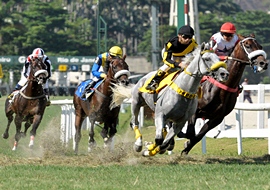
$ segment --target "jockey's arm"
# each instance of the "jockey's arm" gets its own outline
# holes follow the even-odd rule
[[[28,60],[26,60],[24,66],[24,70],[23,74],[25,78],[28,78],[28,70],[30,63]]]
[[[46,57],[44,64],[46,64],[47,68],[48,76],[47,78],[48,80],[51,76],[51,61],[47,58]]]
[[[172,57],[172,51],[165,50],[164,54],[163,55],[163,60],[164,64],[168,65],[169,67],[173,68],[177,67],[179,63],[178,63],[171,59]]]
[[[93,75],[94,76],[98,78],[101,78],[102,71],[101,73],[99,70],[102,65],[102,59],[99,55],[95,60],[95,61],[92,67],[91,71]]]

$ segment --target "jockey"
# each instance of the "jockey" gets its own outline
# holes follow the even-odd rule
[[[169,39],[167,43],[165,43],[165,47],[162,51],[162,54],[164,65],[159,68],[156,74],[152,80],[146,87],[147,90],[155,91],[158,86],[159,83],[162,79],[165,74],[172,68],[178,67],[181,68],[181,58],[182,58],[186,55],[191,52],[198,46],[196,42],[193,38],[194,32],[193,28],[187,25],[185,25],[180,28],[178,32],[178,35],[170,39]]]
[[[228,56],[233,50],[235,46],[239,41],[239,39],[236,33],[236,27],[230,22],[226,22],[221,26],[220,31],[212,35],[212,36],[210,39],[210,48],[215,51],[215,52],[219,57],[222,61],[226,60]]]
[[[26,84],[30,71],[29,64],[36,59],[38,59],[42,61],[47,67],[48,76],[46,82],[44,86],[44,92],[46,96],[47,100],[47,106],[49,106],[50,105],[49,94],[48,80],[51,76],[51,62],[47,56],[45,54],[44,50],[40,48],[37,48],[33,50],[32,54],[29,55],[26,60],[24,65],[22,75],[20,80],[15,87],[14,91],[12,92],[19,90]],[[13,95],[13,93],[9,96],[12,97]]]
[[[114,57],[118,57],[122,58],[123,54],[122,49],[118,46],[114,46],[109,49],[109,52],[106,52],[98,55],[95,60],[91,70],[92,76],[93,76],[91,81],[87,86],[82,96],[83,97],[85,97],[87,92],[89,92],[92,87],[101,79],[105,79],[107,75],[105,74],[107,73],[109,68],[109,64]]]

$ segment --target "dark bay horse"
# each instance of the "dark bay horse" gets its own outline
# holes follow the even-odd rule
[[[155,101],[153,94],[150,94],[146,91],[144,91],[145,84],[153,75],[154,71],[141,78],[132,90],[132,97],[131,110],[132,116],[130,124],[135,133],[136,140],[134,144],[135,151],[140,152],[142,149],[142,136],[138,127],[139,123],[138,116],[141,106],[149,106],[155,113],[155,122],[156,130],[155,143],[147,147],[143,152],[143,156],[153,156],[159,153],[164,153],[170,146],[174,136],[180,132],[189,118],[195,113],[197,105],[198,98],[197,94],[201,79],[204,75],[208,75],[222,70],[225,81],[228,77],[229,73],[224,67],[226,67],[225,63],[220,61],[217,55],[213,51],[205,50],[204,48],[204,44],[203,44],[195,50],[186,62],[188,66],[186,68],[183,72],[172,73],[161,82],[158,89],[161,88],[157,95],[157,100]],[[164,135],[163,130],[165,126],[168,122],[172,122],[173,124],[166,135]],[[164,80],[164,86],[162,85]]]
[[[101,132],[101,135],[104,141],[104,146],[109,146],[112,141],[114,136],[117,131],[116,127],[118,123],[118,119],[120,108],[119,106],[115,107],[111,109],[110,107],[113,97],[113,90],[114,84],[120,84],[124,86],[128,85],[129,81],[128,77],[130,76],[129,68],[127,63],[125,61],[126,55],[122,59],[117,57],[110,62],[108,71],[107,76],[103,83],[95,89],[95,93],[86,100],[81,99],[78,95],[74,94],[73,101],[75,109],[75,126],[76,130],[75,139],[75,148],[74,150],[77,155],[78,151],[78,148],[81,137],[81,127],[83,122],[86,117],[89,117],[90,125],[89,137],[88,146],[88,152],[94,147],[96,143],[94,137],[94,126],[95,122],[103,123],[104,125]]]
[[[239,35],[240,40],[229,57],[227,58],[229,59],[227,63],[229,74],[230,72],[229,79],[224,83],[220,83],[211,78],[202,83],[203,96],[198,102],[198,106],[195,114],[191,118],[188,123],[186,135],[182,132],[178,134],[178,137],[184,137],[190,140],[185,143],[185,147],[181,154],[188,154],[191,149],[202,139],[207,132],[215,127],[221,123],[225,116],[226,116],[234,109],[240,89],[238,87],[243,73],[246,66],[247,65],[251,67],[255,73],[261,73],[267,69],[268,65],[266,58],[266,53],[262,50],[262,46],[257,42],[254,35],[246,36]],[[198,118],[209,119],[202,127],[198,134],[195,133],[195,123]]]
[[[36,61],[31,62],[30,67],[30,72],[28,80],[25,86],[17,93],[16,92],[11,100],[8,96],[5,102],[5,113],[8,120],[7,128],[2,136],[6,139],[9,137],[9,129],[10,125],[14,118],[13,115],[15,112],[15,120],[14,120],[16,127],[15,142],[12,150],[17,150],[18,143],[21,137],[25,137],[28,129],[32,124],[32,129],[30,132],[30,140],[29,147],[32,148],[34,144],[34,138],[36,134],[37,129],[43,117],[47,102],[47,99],[44,93],[43,86],[41,86],[45,84],[48,73],[46,69],[46,65],[40,60],[36,59]],[[21,132],[22,122],[25,122],[25,128],[24,132]]]

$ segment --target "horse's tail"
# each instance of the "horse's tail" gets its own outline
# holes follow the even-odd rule
[[[114,84],[114,86],[112,88],[113,93],[111,105],[110,103],[110,109],[112,109],[121,105],[125,99],[130,99],[131,97],[131,92],[132,88],[134,85],[123,86],[123,85]]]

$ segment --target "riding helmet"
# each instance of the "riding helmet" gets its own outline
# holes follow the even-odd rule
[[[32,55],[34,58],[43,58],[44,54],[45,54],[43,49],[39,48],[37,48],[33,50]]]
[[[220,29],[220,32],[229,33],[234,34],[236,32],[236,28],[235,25],[230,22],[227,22],[223,24]]]
[[[179,30],[178,33],[178,34],[183,35],[193,36],[194,34],[194,30],[191,26],[187,25],[182,26]]]
[[[116,57],[116,56],[122,58],[122,53],[123,55],[122,50],[119,46],[114,46],[110,48],[109,53],[111,56]]]

